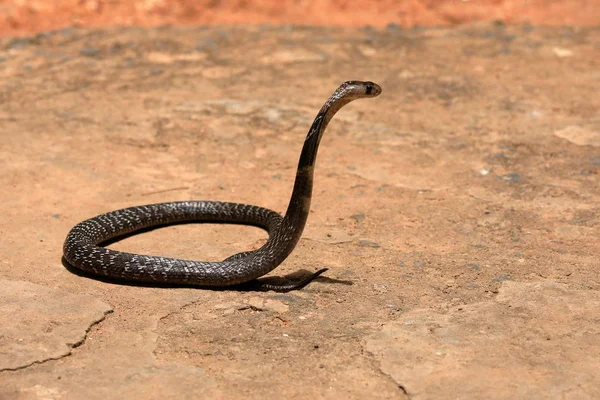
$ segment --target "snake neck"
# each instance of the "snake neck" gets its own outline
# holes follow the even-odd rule
[[[323,134],[332,118],[341,108],[352,100],[347,98],[340,98],[334,93],[320,110],[307,134],[301,153],[298,165],[294,186],[288,208],[280,227],[284,237],[289,238],[292,249],[300,238],[307,220],[310,209],[313,185],[313,179],[314,171],[319,144]]]
[[[342,84],[325,103],[317,115],[310,128],[306,137],[301,153],[291,198],[285,215],[279,224],[274,228],[273,233],[269,232],[269,239],[262,249],[263,253],[269,255],[272,265],[277,265],[281,262],[291,253],[301,236],[309,214],[312,194],[314,170],[319,144],[324,132],[332,118],[343,106],[356,99],[374,97],[378,96],[381,92],[381,88],[373,82],[347,81]]]

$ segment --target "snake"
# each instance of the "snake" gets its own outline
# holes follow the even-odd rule
[[[377,97],[382,91],[381,86],[369,81],[347,81],[340,85],[328,99],[317,114],[307,134],[301,151],[290,201],[285,216],[260,206],[220,201],[178,201],[129,207],[105,213],[76,224],[68,233],[63,246],[63,256],[70,266],[91,275],[115,280],[151,284],[182,285],[196,287],[221,288],[261,281],[258,278],[272,271],[284,261],[293,250],[300,239],[308,217],[311,203],[315,164],[320,141],[331,119],[345,105],[356,99]],[[222,261],[206,262],[136,254],[118,251],[105,247],[106,242],[147,230],[174,224],[197,222],[239,224],[258,227],[268,231],[268,239],[260,248],[235,254]],[[324,268],[295,282],[278,285],[267,283],[258,286],[262,290],[270,290],[283,292],[300,289],[328,269]]]

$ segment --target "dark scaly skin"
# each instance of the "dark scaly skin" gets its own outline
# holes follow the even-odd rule
[[[223,287],[249,282],[270,272],[286,259],[299,241],[308,216],[312,193],[314,169],[318,147],[322,136],[330,120],[344,105],[356,99],[379,96],[382,88],[371,82],[350,81],[341,85],[327,101],[317,115],[307,135],[301,154],[291,199],[285,217],[266,208],[250,205],[213,201],[195,201],[173,202],[131,207],[103,214],[79,223],[69,232],[63,247],[64,257],[74,267],[94,274],[128,281],[190,285],[210,287]],[[220,262],[202,262],[120,252],[102,247],[98,244],[126,234],[148,228],[183,222],[213,222],[236,223],[261,227],[270,233],[267,242],[259,249],[236,254]],[[287,285],[264,284],[262,289],[285,291],[301,288],[327,269],[323,269],[297,282]]]

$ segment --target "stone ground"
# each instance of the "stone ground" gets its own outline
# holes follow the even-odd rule
[[[0,213],[0,399],[240,398],[278,396],[289,398],[465,398],[600,399],[599,189],[600,155],[600,29],[510,27],[490,24],[450,29],[385,29],[261,27],[68,29],[18,39],[0,38],[0,184],[4,193]],[[302,241],[274,275],[329,266],[327,274],[300,291],[285,294],[139,286],[105,282],[71,272],[61,262],[61,245],[70,228],[81,220],[116,208],[164,201],[206,199],[245,202],[283,211],[287,204],[304,135],[321,104],[342,81],[369,78],[384,87],[380,98],[353,103],[337,114],[321,144],[311,214]],[[134,252],[215,261],[263,243],[267,234],[255,228],[221,225],[190,225],[165,228],[125,239],[111,247]]]

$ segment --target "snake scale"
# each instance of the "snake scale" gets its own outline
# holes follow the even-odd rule
[[[270,272],[286,259],[299,241],[308,217],[312,194],[314,169],[319,143],[330,120],[343,106],[356,99],[376,97],[381,93],[381,88],[372,82],[349,81],[342,84],[323,105],[308,132],[301,153],[290,202],[284,217],[274,211],[253,205],[214,201],[181,201],[130,207],[102,214],[75,225],[68,234],[63,247],[64,257],[71,266],[92,274],[127,281],[163,284],[189,285],[204,287],[224,287],[252,281]],[[265,229],[269,236],[265,244],[258,249],[236,254],[220,262],[194,261],[120,252],[101,246],[107,241],[145,229],[186,222],[214,222],[250,225]],[[263,284],[262,290],[288,291],[301,288],[327,269],[322,269],[298,282],[282,285]]]

